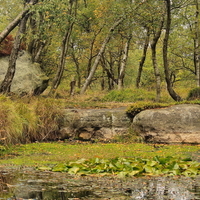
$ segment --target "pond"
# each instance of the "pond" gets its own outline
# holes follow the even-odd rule
[[[107,199],[114,200],[138,200],[136,199],[145,200],[196,200],[200,199],[200,176],[194,178],[182,177],[150,177],[130,178],[120,179],[112,176],[108,177],[85,176],[83,177],[74,176],[64,173],[52,172],[36,171],[31,168],[7,169],[3,168],[0,168],[0,200],[66,200],[77,200],[81,199],[86,200],[94,200],[98,199],[107,200]]]

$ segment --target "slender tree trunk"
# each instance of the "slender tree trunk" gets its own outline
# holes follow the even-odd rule
[[[49,95],[53,95],[60,84],[63,74],[65,66],[66,60],[66,56],[69,48],[69,44],[70,38],[73,28],[74,24],[74,20],[69,22],[69,25],[66,31],[62,41],[61,51],[60,62],[58,66],[57,72],[52,84],[51,91],[50,89]],[[70,1],[70,11],[69,15],[72,15],[73,5],[73,1]],[[76,0],[75,5],[75,11],[74,16],[76,16],[77,2],[77,0]]]
[[[20,23],[18,32],[15,38],[13,49],[12,48],[11,54],[9,60],[9,66],[5,77],[1,84],[0,89],[0,93],[2,93],[6,94],[10,92],[10,90],[13,78],[14,78],[16,67],[16,62],[18,54],[20,47],[21,41],[26,30],[26,24],[28,17],[28,15],[26,15],[21,21]]]
[[[69,41],[70,37],[73,27],[74,23],[71,23],[69,27],[66,32],[62,42],[62,48],[61,53],[60,62],[58,66],[57,72],[52,84],[51,90],[49,94],[49,95],[54,94],[56,90],[60,84],[63,74],[65,66],[66,61],[66,57],[69,46]]]
[[[123,82],[125,74],[125,69],[128,56],[129,49],[131,38],[132,40],[132,34],[130,34],[126,42],[123,53],[122,58],[120,65],[120,67],[118,79],[118,88],[120,91],[123,87]]]
[[[77,79],[78,79],[77,84],[78,88],[82,87],[81,86],[81,76],[79,62],[78,57],[77,59],[74,52],[72,52],[72,58],[74,62],[76,67]]]
[[[149,43],[149,39],[150,35],[149,28],[147,28],[147,33],[144,46],[143,50],[143,54],[141,60],[139,64],[138,73],[136,80],[136,86],[138,89],[140,84],[142,72],[143,70],[143,66],[145,62],[146,58],[147,51]]]
[[[111,38],[112,35],[114,30],[123,20],[123,18],[121,18],[116,22],[115,22],[113,26],[110,29],[108,34],[103,43],[95,60],[93,65],[87,78],[82,88],[80,93],[82,94],[85,93],[85,92],[90,84],[93,76],[96,70],[99,63],[100,59],[102,55],[105,50],[107,44]]]
[[[200,21],[199,17],[200,19],[199,10],[199,3],[198,1],[200,0],[195,0],[196,10],[196,15],[195,19],[196,17],[195,26],[195,30],[194,47],[194,63],[196,72],[197,86],[198,87],[200,87]]]
[[[108,84],[108,90],[110,90],[114,89],[114,84],[117,84],[116,80],[114,76],[113,67],[112,56],[110,56],[110,60],[111,60],[109,63],[109,70],[106,63],[106,59],[105,59],[104,55],[102,55],[101,60],[101,66],[103,67],[103,71],[104,71],[106,72],[108,81],[107,80]]]
[[[172,84],[170,78],[169,68],[168,59],[168,43],[170,31],[171,23],[171,1],[169,0],[165,0],[166,4],[167,16],[166,29],[163,44],[163,61],[165,77],[168,92],[172,98],[176,101],[181,101],[182,99],[173,89]]]
[[[160,25],[159,29],[155,34],[155,35],[151,44],[152,56],[152,63],[154,68],[154,72],[156,81],[156,101],[160,101],[161,93],[161,78],[160,73],[157,62],[157,54],[156,49],[157,43],[160,37],[162,30],[164,22],[164,19],[162,19],[160,23]]]
[[[88,77],[91,69],[92,63],[93,60],[96,55],[93,55],[93,51],[95,42],[97,37],[100,33],[101,32],[103,27],[101,27],[96,33],[95,32],[91,42],[90,48],[90,52],[88,62],[87,69],[86,74],[87,72],[86,77]]]
[[[28,52],[31,54],[32,58],[32,62],[40,63],[40,58],[43,50],[49,41],[51,39],[45,40],[41,40],[40,36],[36,37],[38,38],[32,37],[31,36],[31,41],[29,43],[28,48]],[[38,31],[40,27],[44,22],[44,17],[43,13],[40,12],[39,14],[40,18],[39,20],[34,19],[33,16],[34,12],[31,12],[30,15],[29,22],[31,30],[31,32],[32,36],[36,36]],[[49,31],[47,28],[46,31]]]
[[[24,17],[29,11],[32,4],[33,5],[35,4],[39,1],[35,0],[30,0],[28,4],[25,5],[25,7],[21,13],[6,27],[0,34],[0,43],[4,40],[9,33],[17,26]]]

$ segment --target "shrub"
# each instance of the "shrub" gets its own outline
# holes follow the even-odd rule
[[[195,88],[191,90],[190,90],[188,95],[187,100],[191,100],[200,99],[200,87],[196,87],[198,88]]]
[[[0,45],[0,56],[9,56],[11,53],[11,51],[13,47],[13,43],[14,39],[13,39],[12,35],[8,35],[3,41]]]
[[[53,140],[58,139],[59,135],[59,127],[63,118],[63,114],[62,110],[63,110],[62,106],[58,106],[60,105],[53,99],[48,99],[41,99],[37,101],[36,102],[35,107],[35,111],[36,115],[38,118],[38,126],[35,137],[34,139],[40,141],[49,140]]]
[[[12,35],[8,35],[2,42],[0,45],[0,57],[7,56],[9,56],[11,53],[13,46],[14,39]],[[26,47],[25,43],[21,43],[20,46],[19,50],[25,50],[26,48]]]
[[[16,111],[16,105],[12,103],[12,101],[5,97],[4,96],[0,96],[0,139],[1,143],[6,144],[14,143],[23,142],[23,121],[21,117]]]
[[[6,97],[2,95],[0,98],[0,144],[6,145],[11,144],[22,143],[26,143],[35,141],[54,140],[59,137],[59,127],[61,123],[61,119],[63,118],[62,111],[63,110],[58,104],[55,100],[38,98],[33,100],[29,103],[25,103],[21,101],[13,101]]]
[[[134,116],[142,111],[147,109],[162,108],[167,107],[173,104],[156,103],[152,102],[138,102],[136,103],[135,103],[132,105],[128,107],[127,111],[126,111],[128,115],[130,115]]]

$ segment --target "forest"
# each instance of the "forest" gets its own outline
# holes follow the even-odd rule
[[[181,176],[191,177],[200,176],[199,139],[189,145],[185,140],[180,144],[169,144],[161,140],[160,143],[148,142],[137,133],[131,126],[134,117],[143,110],[150,109],[165,108],[175,104],[200,104],[200,27],[199,0],[36,0],[0,0],[0,59],[8,58],[7,72],[0,85],[0,167],[21,166],[16,169],[22,170],[24,166],[31,166],[35,169],[54,172],[66,172],[70,174],[83,176],[88,175],[111,176],[120,178],[146,176],[150,181],[149,176],[175,176],[178,181]],[[39,65],[49,79],[48,86],[43,93],[38,95],[28,94],[18,96],[10,92],[17,66],[16,64],[19,54],[24,51],[31,56],[31,62]],[[112,111],[116,108],[123,108],[124,115],[120,119],[128,118],[130,126],[124,134],[120,133],[119,121],[115,122],[119,131],[111,140],[87,139],[81,139],[80,134],[88,131],[94,135],[94,131],[99,131],[101,126],[94,125],[94,120],[88,117],[91,123],[88,127],[78,127],[77,122],[83,122],[83,116],[76,110],[81,110],[86,113],[90,109],[91,114],[103,110],[109,114],[101,114],[106,122],[110,120],[112,125],[107,125],[109,130],[113,129],[113,121],[117,118],[106,110]],[[172,125],[177,123],[178,129],[181,123],[189,127],[195,127],[195,135],[199,134],[199,120],[198,109],[190,112],[181,107],[181,115],[177,114],[176,110],[166,112],[171,121],[169,127],[179,137],[180,133]],[[9,187],[2,177],[0,168],[0,191],[6,191],[1,185]],[[199,179],[191,179],[190,183],[194,183],[199,198]],[[190,121],[193,112],[198,121]],[[189,131],[183,130],[183,134],[193,137]],[[177,115],[177,118],[170,118],[170,112]],[[163,130],[163,121],[168,121],[163,116],[161,124]],[[62,135],[61,130],[68,130]],[[166,131],[160,133],[167,136]],[[156,119],[151,118],[150,124]],[[97,122],[103,126],[101,120]],[[142,188],[148,188],[145,184]],[[65,120],[67,126],[63,125]],[[188,185],[183,184],[184,188]]]
[[[103,0],[99,1],[95,0],[16,0],[9,1],[5,0],[0,0],[1,5],[0,20],[0,52],[1,56],[10,56],[8,71],[3,82],[0,84],[0,92],[4,94],[9,93],[9,89],[15,72],[17,55],[20,49],[22,49],[29,52],[32,58],[32,62],[38,62],[50,79],[47,95],[51,96],[60,93],[61,96],[68,95],[83,94],[87,92],[104,92],[108,93],[114,90],[126,91],[128,89],[151,91],[155,92],[154,101],[160,101],[162,97],[163,92],[168,94],[174,101],[181,101],[186,98],[190,90],[200,86],[200,31],[199,0]]]

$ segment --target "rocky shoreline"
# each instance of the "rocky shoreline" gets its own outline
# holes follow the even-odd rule
[[[64,116],[60,131],[60,139],[73,139],[75,138],[85,140],[98,140],[103,141],[112,139],[117,136],[122,136],[125,134],[134,134],[138,136],[142,137],[145,142],[160,143],[177,143],[200,144],[200,105],[190,104],[183,104],[179,105],[176,105],[165,108],[153,109],[142,111],[134,116],[128,115],[126,111],[126,107],[117,108],[111,109],[66,109],[64,112]]]

